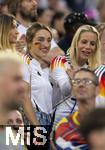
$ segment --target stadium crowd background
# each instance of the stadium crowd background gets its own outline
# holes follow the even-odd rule
[[[19,126],[30,125],[37,126],[35,125],[49,126],[49,134],[47,137],[47,145],[36,147],[36,149],[69,150],[105,150],[105,68],[105,0],[0,0],[0,126],[0,150],[9,150],[34,149],[35,143],[30,146],[22,146],[20,141],[15,147],[11,142],[9,146],[5,145],[5,129],[1,125],[10,125],[12,128],[15,136],[18,131]],[[27,141],[26,136],[23,141]]]

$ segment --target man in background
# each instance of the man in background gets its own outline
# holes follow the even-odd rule
[[[87,150],[88,148],[87,144],[84,138],[81,136],[80,131],[80,125],[82,120],[89,111],[95,108],[96,102],[96,96],[98,93],[98,88],[99,90],[98,83],[98,79],[94,73],[95,72],[90,71],[90,70],[82,68],[74,73],[73,79],[71,80],[72,86],[72,91],[73,95],[77,100],[78,111],[74,112],[73,114],[61,119],[56,128],[55,135],[57,148],[59,149],[59,148],[63,149],[63,150],[67,148],[70,149],[85,149]]]
[[[17,109],[22,105],[22,99],[24,98],[25,92],[23,77],[22,68],[22,62],[21,58],[19,58],[18,54],[14,52],[14,53],[9,50],[9,51],[4,52],[0,52],[0,150],[3,150],[8,148],[8,150],[16,150],[16,148],[20,145],[14,146],[11,143],[8,147],[6,144],[6,138],[5,125],[7,124],[8,119],[8,115],[12,110]],[[3,124],[4,126],[2,126]]]
[[[26,32],[29,26],[31,26],[32,23],[37,21],[37,10],[38,4],[37,0],[8,0],[8,8],[9,12],[15,16],[17,21],[18,21],[19,24],[17,30],[18,28],[18,31],[20,35],[19,34],[19,39],[21,43],[21,45],[20,47],[18,43],[18,48],[21,52],[24,47],[24,50],[26,50],[26,43],[25,38]],[[63,51],[61,50],[55,42],[53,39],[51,45],[51,50],[49,56],[44,59],[46,60],[42,60],[49,65],[49,64],[53,58],[57,56],[58,55],[64,55]]]

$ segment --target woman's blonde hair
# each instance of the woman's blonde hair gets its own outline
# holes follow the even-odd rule
[[[75,34],[71,44],[71,46],[69,50],[70,52],[70,59],[72,63],[73,66],[77,65],[78,66],[76,58],[77,56],[76,57],[77,53],[77,49],[78,51],[77,46],[78,42],[82,33],[86,32],[90,32],[95,33],[97,37],[96,48],[96,49],[92,56],[89,58],[87,63],[88,63],[90,69],[94,70],[96,68],[101,64],[101,50],[100,52],[101,47],[99,46],[101,46],[99,36],[99,34],[96,28],[92,26],[88,25],[84,25],[80,27],[79,27],[76,33]]]
[[[15,49],[14,45],[10,43],[9,39],[9,35],[10,31],[13,27],[13,21],[16,19],[11,15],[0,15],[0,51],[3,50],[10,49],[14,50]]]

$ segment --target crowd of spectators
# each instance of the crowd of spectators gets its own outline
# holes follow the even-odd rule
[[[105,0],[46,0],[0,0],[0,150],[32,150],[36,149],[55,150],[105,150],[105,119],[104,115],[105,111],[105,32]],[[19,127],[25,127],[25,134],[22,138],[25,144],[21,145],[21,139],[15,146],[11,141],[9,145],[6,145],[6,127],[11,126],[14,137],[16,138],[18,134],[23,134]],[[44,145],[39,139],[41,139],[42,131],[34,130],[34,140],[32,139],[33,135],[33,131],[27,132],[26,128],[31,126],[33,130],[37,127],[44,127],[47,131],[46,136],[43,136],[47,140]]]

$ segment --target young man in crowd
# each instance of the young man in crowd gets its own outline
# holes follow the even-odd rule
[[[9,150],[13,149],[12,150],[18,149],[19,144],[19,142],[17,146],[13,146],[12,142],[8,147],[6,144],[6,136],[7,132],[5,132],[5,127],[1,125],[6,125],[8,120],[8,115],[12,110],[17,109],[22,105],[22,103],[21,99],[23,99],[25,94],[25,92],[22,69],[22,61],[17,54],[9,51],[5,51],[7,52],[0,52],[0,150],[3,150],[8,148]],[[20,148],[24,148],[24,145],[23,147]]]
[[[13,0],[15,1],[11,0],[8,0],[7,4],[9,13],[14,15],[15,16],[18,23],[18,27],[17,27],[19,34],[18,40],[17,42],[16,49],[20,52],[25,53],[26,47],[26,40],[25,38],[26,32],[29,26],[31,26],[32,22],[35,22],[37,17],[37,1],[35,0]]]
[[[19,34],[20,34],[21,45],[20,47],[18,43],[18,48],[21,52],[22,50],[25,46],[26,45],[25,41],[25,37],[27,29],[32,23],[37,21],[37,10],[38,4],[37,0],[13,0],[15,1],[11,0],[8,0],[8,8],[9,12],[15,16],[16,16],[16,18],[19,24],[18,27]],[[49,55],[47,59],[46,57],[45,60],[42,60],[48,63],[49,64],[52,58],[53,58],[58,55],[64,55],[63,51],[61,50],[55,42],[53,39],[51,45],[51,50]]]
[[[13,0],[15,1],[9,0],[8,3],[8,8],[10,13],[14,15],[19,23],[18,30],[21,35],[24,34],[26,34],[27,28],[33,23],[31,22],[35,22],[37,17],[37,7],[38,5],[36,0]]]
[[[73,94],[76,98],[77,99],[78,111],[77,111],[71,115],[65,118],[62,118],[60,122],[58,124],[56,128],[55,134],[56,144],[57,148],[60,149],[59,148],[63,149],[63,150],[67,148],[72,149],[76,148],[83,149],[88,149],[88,147],[85,140],[84,139],[81,135],[80,132],[80,127],[81,121],[89,111],[95,108],[95,100],[96,96],[98,93],[98,88],[99,90],[98,83],[98,79],[94,73],[94,72],[91,71],[87,69],[83,69],[83,68],[79,70],[74,74],[74,76],[72,80],[71,79],[72,86],[72,90]]]

